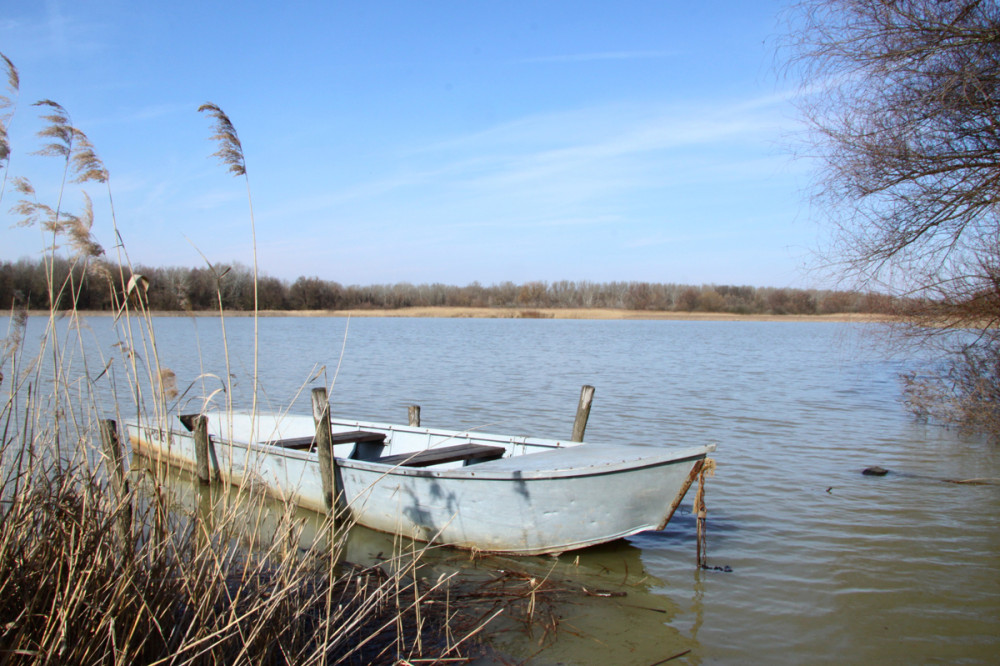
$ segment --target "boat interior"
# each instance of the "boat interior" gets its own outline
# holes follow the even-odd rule
[[[353,444],[348,458],[393,466],[414,467],[425,467],[460,464],[464,466],[500,459],[508,453],[508,448],[501,445],[476,442],[468,435],[464,435],[465,442],[442,446],[431,445],[430,432],[426,430],[410,433],[403,430],[394,430],[390,433],[367,429],[337,427],[331,435],[331,443],[335,448]],[[316,447],[315,435],[290,437],[263,438],[262,444],[294,450],[312,452]],[[392,435],[392,439],[405,439],[416,434],[427,441],[423,446],[406,446],[403,452],[386,455],[388,433]],[[196,415],[180,415],[180,420],[187,430],[193,432]],[[455,433],[444,436],[440,441],[455,440]],[[216,435],[210,435],[211,440],[217,439]],[[396,450],[404,448],[397,443]]]
[[[332,445],[353,443],[354,447],[348,457],[352,459],[374,462],[395,466],[418,467],[426,467],[458,462],[468,465],[502,458],[506,451],[505,447],[471,443],[458,444],[412,452],[389,455],[382,455],[385,447],[386,434],[377,432],[357,430],[353,431],[335,433],[331,435]],[[314,450],[316,445],[314,436],[266,441],[267,445],[300,450]]]

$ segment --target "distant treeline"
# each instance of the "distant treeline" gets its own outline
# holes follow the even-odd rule
[[[290,283],[273,277],[258,277],[258,298],[260,310],[292,310],[386,309],[435,306],[503,308],[600,308],[661,311],[692,311],[743,314],[821,314],[854,313],[890,314],[895,302],[888,296],[872,293],[722,285],[688,285],[638,282],[606,282],[572,281],[512,283],[506,282],[485,286],[475,282],[466,286],[398,283],[390,285],[348,286],[315,277],[301,277]],[[213,268],[151,267],[137,266],[134,271],[145,278],[148,309],[166,311],[217,310],[221,304],[227,310],[252,310],[254,302],[253,271],[245,265],[237,264]],[[112,310],[112,284],[121,294],[133,275],[121,273],[118,267],[91,263],[87,269],[57,257],[53,266],[55,284],[67,284],[56,308],[74,307],[81,310]],[[0,303],[4,307],[50,308],[45,262],[22,259],[15,262],[0,262]]]

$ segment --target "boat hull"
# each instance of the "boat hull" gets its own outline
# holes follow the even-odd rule
[[[369,528],[420,540],[480,551],[529,555],[569,551],[664,527],[698,473],[711,446],[694,447],[674,452],[657,447],[593,445],[566,446],[548,443],[536,452],[473,465],[420,469],[352,459],[335,450],[336,480],[340,505],[354,521]],[[326,510],[317,454],[263,444],[242,443],[223,437],[214,442],[212,466],[222,481],[263,490],[276,497],[322,513]],[[163,430],[129,424],[129,434],[134,450],[148,457],[192,470],[196,461],[193,435],[179,430]],[[533,446],[529,440],[510,438],[509,454],[519,447]],[[453,439],[457,433],[445,434],[445,439]]]

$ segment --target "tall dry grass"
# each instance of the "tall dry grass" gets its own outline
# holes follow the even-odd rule
[[[446,584],[422,584],[414,574],[418,560],[399,556],[383,567],[359,569],[337,562],[338,551],[317,546],[300,553],[289,545],[298,542],[293,522],[264,539],[246,521],[247,505],[230,505],[212,522],[168,514],[157,499],[147,502],[124,537],[113,528],[117,514],[130,512],[128,501],[116,503],[100,478],[73,467],[59,472],[43,468],[4,501],[0,539],[0,663],[235,664],[395,663],[401,660],[461,658],[464,646],[450,631]]]
[[[30,323],[25,303],[11,310],[0,348],[0,659],[0,664],[284,664],[381,663],[462,660],[478,624],[455,633],[446,580],[427,584],[418,578],[419,552],[392,556],[381,567],[361,569],[342,563],[344,541],[327,520],[318,538],[302,545],[301,526],[291,519],[280,519],[277,529],[264,529],[264,512],[275,510],[246,488],[236,494],[207,494],[208,510],[185,513],[168,504],[171,482],[154,468],[133,464],[126,486],[115,491],[109,466],[117,452],[104,453],[100,445],[100,423],[129,414],[149,423],[165,423],[171,416],[171,372],[160,365],[154,325],[145,297],[148,282],[132,269],[123,245],[116,242],[117,257],[110,261],[93,232],[93,209],[85,192],[81,212],[70,212],[65,204],[69,184],[107,185],[110,177],[85,134],[75,127],[68,112],[54,101],[42,101],[41,153],[56,158],[61,174],[53,205],[43,200],[27,179],[12,179],[20,199],[14,207],[22,222],[45,233],[50,311],[38,321],[42,335],[26,335]],[[86,327],[75,305],[80,286],[72,275],[59,280],[51,267],[67,251],[72,263],[105,280],[116,309],[117,356],[94,358],[84,341]],[[4,56],[10,93],[0,107],[0,161],[5,181],[11,153],[7,132],[19,81],[13,64]],[[112,211],[115,238],[120,237]]]

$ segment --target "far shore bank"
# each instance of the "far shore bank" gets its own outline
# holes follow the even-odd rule
[[[823,322],[868,323],[897,321],[895,317],[885,315],[847,313],[812,315],[739,314],[712,312],[641,311],[620,309],[542,308],[517,309],[513,308],[458,307],[413,307],[396,309],[380,309],[265,311],[259,311],[259,317],[361,317],[458,318],[550,319],[611,320],[723,321],[796,322]],[[151,315],[166,317],[218,317],[218,311],[153,311]],[[249,311],[225,311],[226,317],[249,317],[254,314]],[[79,314],[90,316],[112,316],[112,312],[98,311],[84,311]],[[31,315],[48,315],[48,311],[30,311]]]

